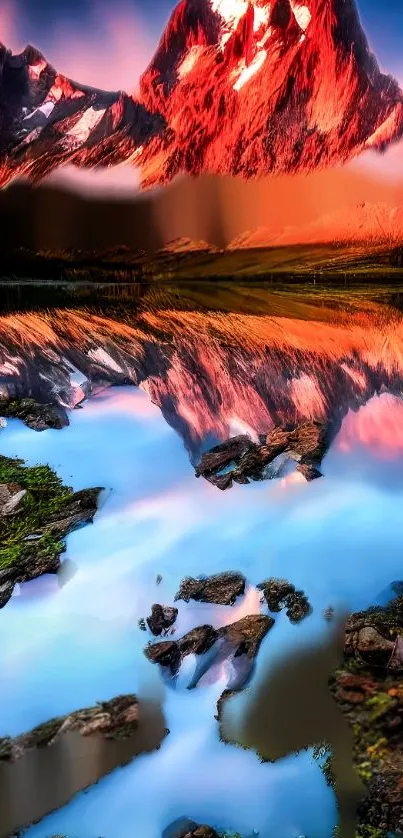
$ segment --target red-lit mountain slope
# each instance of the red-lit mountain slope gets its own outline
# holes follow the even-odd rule
[[[17,175],[27,175],[38,180],[55,168],[67,162],[81,166],[110,165],[126,160],[136,154],[152,133],[161,129],[163,122],[158,115],[148,113],[145,107],[123,93],[106,93],[79,85],[58,74],[35,48],[29,46],[19,55],[12,55],[0,42],[0,188]]]
[[[140,158],[144,182],[148,184],[168,181],[180,171],[230,173],[251,177],[267,173],[306,171],[346,160],[369,147],[382,148],[401,136],[403,128],[402,94],[395,80],[382,74],[368,47],[353,0],[182,0],[173,12],[154,58],[141,81],[142,98],[147,108],[160,110],[170,129],[150,143]]]
[[[80,166],[111,165],[130,159],[141,167],[143,186],[166,182],[182,171],[238,174],[248,178],[272,172],[303,172],[345,161],[369,147],[382,149],[403,135],[403,95],[396,81],[382,74],[368,47],[353,0],[181,0],[173,13],[151,63],[141,79],[140,101],[122,93],[107,93],[80,86],[57,74],[37,50],[29,46],[21,55],[13,56],[0,44],[0,187],[20,173],[38,179],[66,161]]]

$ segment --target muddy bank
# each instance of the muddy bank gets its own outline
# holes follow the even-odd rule
[[[65,717],[66,729],[52,737],[51,744],[46,741],[32,746],[32,733],[27,735],[32,747],[24,750],[14,762],[0,759],[0,838],[6,838],[22,827],[39,821],[49,813],[64,806],[76,793],[92,785],[108,773],[129,762],[138,755],[152,751],[159,747],[167,733],[164,715],[160,706],[156,703],[133,700],[134,696],[126,696],[93,708]],[[104,707],[110,708],[111,724],[102,728],[100,716],[108,715]],[[134,708],[135,719],[127,721],[127,712]],[[122,701],[127,705],[123,712],[115,713]],[[19,737],[16,746],[20,752],[21,740],[27,741],[27,737]],[[98,720],[89,731],[88,726],[97,716]],[[48,726],[42,725],[42,731]]]
[[[250,687],[248,704],[239,719],[232,714],[231,702],[236,699],[236,691],[229,690],[224,693],[218,704],[218,714],[221,738],[226,742],[253,749],[261,760],[273,762],[324,742],[328,743],[333,755],[332,766],[339,809],[341,838],[355,838],[355,809],[363,794],[363,787],[353,768],[353,736],[348,721],[334,702],[328,686],[330,678],[343,659],[343,630],[344,620],[334,620],[329,638],[318,647],[301,649],[296,653],[285,657]]]

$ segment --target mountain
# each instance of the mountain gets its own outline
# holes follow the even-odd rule
[[[32,46],[16,57],[0,46],[0,187],[19,173],[38,179],[67,160],[79,166],[112,165],[130,159],[140,167],[143,186],[168,182],[181,172],[231,174],[249,178],[268,173],[305,172],[343,162],[369,148],[382,150],[403,136],[403,95],[396,81],[381,73],[361,27],[354,0],[226,0],[181,0],[173,11],[153,59],[141,79],[139,101],[122,93],[105,93],[79,85],[58,74]]]
[[[368,148],[384,149],[390,142],[401,137],[403,129],[403,98],[397,83],[390,77],[382,74],[368,46],[353,0],[307,0],[306,4],[291,0],[181,0],[172,14],[153,60],[141,80],[141,98],[148,110],[159,110],[168,124],[167,132],[153,138],[139,158],[144,183],[148,185],[169,181],[181,171],[193,172],[228,173],[250,177],[270,173],[306,171],[342,162]]]
[[[311,244],[332,243],[341,244],[364,243],[368,246],[373,245],[386,245],[391,246],[403,243],[403,210],[401,206],[393,207],[385,203],[373,204],[365,202],[343,210],[328,214],[304,226],[286,228],[280,232],[276,232],[267,228],[260,227],[237,236],[228,246],[228,250],[237,250],[241,249],[275,247],[299,244]]]
[[[26,175],[33,179],[40,179],[54,169],[68,162],[81,166],[112,165],[134,157],[151,135],[161,129],[163,122],[159,115],[148,113],[144,105],[123,93],[107,93],[77,84],[56,72],[37,49],[29,45],[20,55],[13,55],[0,42],[0,187],[4,187],[16,175]]]
[[[196,241],[186,237],[180,237],[166,244],[163,248],[158,251],[159,255],[171,254],[194,253],[217,253],[220,249],[216,246],[202,240]]]

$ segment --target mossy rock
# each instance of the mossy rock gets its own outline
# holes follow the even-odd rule
[[[75,493],[72,488],[64,485],[60,477],[47,465],[27,467],[21,459],[13,459],[0,455],[0,487],[18,486],[25,494],[13,514],[0,516],[0,589],[2,593],[0,600],[0,608],[7,601],[15,584],[33,579],[45,573],[56,573],[60,566],[60,557],[65,548],[65,538],[72,530],[85,523],[91,522],[97,510],[98,498],[101,488],[88,489]]]

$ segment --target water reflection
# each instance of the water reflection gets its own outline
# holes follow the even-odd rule
[[[157,749],[165,735],[165,721],[160,707],[150,702],[140,702],[139,710],[140,726],[136,734],[126,740],[112,741],[71,732],[64,734],[52,746],[31,750],[14,764],[0,764],[0,835],[5,838],[20,827],[40,820],[51,811],[64,805],[78,792],[95,783],[111,771],[129,762],[136,756]]]
[[[30,463],[47,462],[75,489],[98,484],[111,490],[93,525],[68,537],[66,561],[60,580],[44,580],[14,598],[0,613],[0,734],[16,735],[46,719],[121,693],[135,692],[150,667],[142,652],[149,637],[138,629],[137,620],[148,615],[153,602],[171,604],[183,576],[239,569],[249,581],[246,597],[231,608],[179,603],[177,636],[204,622],[219,626],[260,609],[255,586],[270,575],[289,579],[308,594],[314,614],[296,627],[282,614],[261,646],[255,676],[256,683],[270,676],[273,720],[267,738],[268,752],[277,762],[261,765],[254,754],[219,742],[215,707],[229,673],[220,660],[193,691],[186,690],[197,661],[184,663],[175,689],[167,689],[164,708],[170,733],[161,750],[117,771],[33,828],[30,834],[42,838],[54,834],[131,838],[135,834],[158,838],[167,825],[183,815],[249,834],[255,828],[263,838],[330,837],[336,817],[335,800],[309,750],[289,757],[286,751],[307,747],[310,698],[297,687],[300,677],[309,688],[334,665],[323,651],[331,641],[331,629],[323,618],[323,609],[334,606],[336,617],[367,606],[400,575],[403,538],[398,510],[403,502],[400,388],[403,382],[403,320],[395,308],[365,299],[351,309],[273,296],[267,313],[231,312],[146,303],[137,313],[58,311],[0,319],[2,386],[16,392],[29,381],[33,391],[70,404],[72,367],[82,373],[91,395],[80,410],[69,410],[70,427],[38,434],[12,419],[0,436],[1,453],[20,455]],[[333,427],[333,442],[321,468],[325,477],[310,484],[292,477],[221,491],[195,476],[192,465],[201,449],[236,432],[262,433],[278,421],[297,421],[318,417]],[[328,707],[323,713],[327,734],[337,739],[347,819],[357,788],[348,770],[349,736],[329,718]],[[236,699],[243,713],[247,705],[246,692]]]

